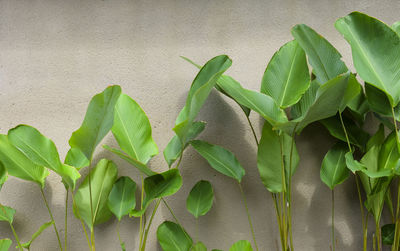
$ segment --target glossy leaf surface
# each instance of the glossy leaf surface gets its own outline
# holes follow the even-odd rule
[[[346,166],[346,162],[345,155],[348,150],[347,146],[344,142],[339,142],[334,145],[328,152],[325,156],[323,160],[320,172],[320,177],[323,182],[332,190],[338,185],[344,182],[349,176],[349,171]]]
[[[197,182],[193,188],[191,190],[187,199],[186,204],[187,209],[196,219],[200,216],[205,215],[211,208],[213,204],[214,194],[212,186],[210,182],[208,181],[202,180],[198,182]]]
[[[119,221],[121,220],[123,216],[128,215],[130,211],[134,209],[136,204],[136,197],[135,193],[137,187],[135,182],[130,178],[126,176],[122,176],[115,182],[109,195],[107,205],[111,212],[116,216]]]
[[[175,223],[169,221],[165,221],[158,227],[157,232],[157,238],[160,245],[164,251],[188,251],[192,247],[193,243],[192,239],[190,237],[180,226]]]
[[[45,229],[54,224],[54,221],[50,221],[50,222],[45,223],[39,227],[39,228],[32,236],[29,242],[21,243],[21,246],[29,250],[32,243]]]

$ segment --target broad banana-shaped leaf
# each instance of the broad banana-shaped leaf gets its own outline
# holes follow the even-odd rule
[[[245,171],[233,153],[220,146],[209,144],[208,142],[197,140],[195,140],[190,143],[193,147],[202,157],[206,159],[212,168],[221,173],[225,175],[235,179],[240,183],[242,178],[245,174]]]
[[[89,175],[87,176],[77,190],[75,196],[76,209],[73,211],[78,218],[80,217],[87,224],[90,229],[92,229],[94,225],[106,222],[112,215],[111,211],[108,209],[107,205],[108,197],[112,189],[114,183],[117,178],[117,166],[111,161],[106,159],[102,159],[97,163],[96,167],[92,169],[90,174],[91,190],[92,203],[90,202]]]
[[[70,187],[74,190],[76,182],[80,177],[79,173],[74,167],[67,165],[63,164],[60,160],[58,152],[56,147],[53,141],[43,135],[36,129],[30,126],[26,125],[20,125],[8,131],[8,138],[11,143],[28,157],[31,161],[40,166],[46,167],[52,170],[62,177],[62,179],[67,188]]]
[[[188,133],[197,115],[216,83],[216,82],[225,71],[231,66],[232,62],[228,56],[224,55],[219,56],[215,57],[206,63],[201,69],[194,80],[192,84],[187,97],[185,106],[184,107],[176,120],[174,129],[173,129],[183,144],[188,141],[187,140]]]
[[[182,148],[182,142],[180,141],[178,136],[174,135],[174,136],[167,145],[163,152],[164,156],[165,159],[169,166],[170,168],[174,162],[180,157],[183,151],[187,146],[190,141],[194,139],[205,129],[206,123],[207,122],[198,121],[193,123],[191,128],[189,130],[188,136],[186,142]]]
[[[152,137],[152,131],[150,123],[145,113],[139,105],[131,98],[128,95],[122,94],[119,98],[115,106],[114,121],[112,132],[122,150],[132,158],[137,160],[145,164],[154,156],[158,153],[158,148]]]
[[[13,221],[14,216],[16,212],[16,210],[10,207],[0,204],[0,221],[5,221],[11,224]]]
[[[253,251],[253,249],[250,242],[246,240],[241,240],[235,243],[230,247],[229,251]]]
[[[64,163],[70,166],[72,166],[79,170],[85,167],[89,166],[90,162],[89,161],[83,153],[79,149],[75,148],[70,148],[65,158],[65,159]]]
[[[207,247],[203,244],[205,243],[199,242],[197,242],[193,247],[191,250],[192,251],[207,251]]]
[[[354,12],[347,16],[337,20],[335,24],[336,29],[340,32],[349,43],[351,47],[352,51],[354,65],[358,73],[363,80],[377,87],[388,95],[391,106],[394,107],[400,102],[400,46],[400,37],[388,26],[384,23],[374,18],[362,13]]]
[[[116,216],[119,221],[121,221],[122,217],[129,214],[129,212],[135,208],[136,202],[136,197],[135,193],[137,187],[135,182],[130,178],[126,176],[122,176],[115,182],[109,195],[107,204],[112,213]]]
[[[284,108],[289,107],[298,102],[303,94],[308,89],[310,82],[310,76],[304,51],[299,45],[297,41],[293,40],[284,45],[274,54],[267,67],[264,74],[261,85],[261,92],[270,96],[273,98],[279,107]]]
[[[153,175],[148,177],[144,179],[144,187],[145,197],[143,201],[142,208],[141,210],[133,210],[130,212],[130,216],[140,217],[146,210],[149,205],[154,199],[169,196],[176,193],[182,185],[182,178],[180,174],[178,169],[174,168],[162,173]]]
[[[175,223],[169,221],[165,221],[157,228],[157,239],[160,244],[161,248],[165,251],[189,251],[193,244],[191,237],[187,234],[183,228]]]
[[[284,168],[286,181],[287,182],[291,168],[291,176],[295,171],[299,162],[299,157],[295,143],[293,141],[293,150],[292,147],[292,138],[283,131],[279,136],[278,131],[272,129],[272,126],[266,122],[263,127],[262,134],[258,147],[257,158],[257,165],[262,182],[269,191],[273,193],[283,192],[282,175],[282,168]],[[292,156],[292,160],[290,160],[290,156]],[[282,148],[283,152],[280,152]],[[290,169],[290,163],[292,166]]]
[[[91,99],[83,122],[80,128],[73,133],[69,141],[69,145],[73,148],[79,148],[89,161],[91,161],[95,148],[111,129],[113,125],[115,105],[121,93],[121,88],[118,86],[108,86],[103,92],[96,95]]]
[[[30,250],[30,247],[32,243],[45,229],[54,224],[54,221],[50,221],[50,222],[45,223],[41,226],[40,226],[38,230],[34,233],[29,241],[21,244],[22,247],[27,249]]]
[[[304,24],[300,24],[293,27],[291,32],[294,37],[307,54],[310,65],[313,67],[313,71],[317,78],[318,82],[324,83],[348,71],[346,66],[341,59],[342,56],[340,54],[327,40],[308,26]]]
[[[3,185],[6,181],[8,177],[7,171],[5,167],[2,163],[0,160],[0,191]]]
[[[387,117],[391,117],[391,119],[393,115],[392,112],[392,107],[389,100],[387,95],[382,91],[379,89],[368,83],[365,83],[365,89],[367,100],[369,104],[370,109],[374,112]],[[396,120],[400,120],[400,106],[398,105],[393,109]]]
[[[202,180],[198,182],[197,182],[190,192],[186,202],[186,206],[188,211],[196,218],[200,216],[205,215],[211,208],[213,204],[214,195],[212,186],[210,182],[208,181]]]
[[[45,168],[34,163],[29,159],[25,155],[9,142],[8,137],[0,134],[0,160],[5,167],[9,175],[17,177],[25,180],[37,182],[41,187],[44,187],[46,178],[49,174],[49,171]]]
[[[8,251],[11,245],[12,245],[12,241],[10,239],[6,238],[7,239],[0,239],[0,251]]]
[[[347,145],[343,142],[338,142],[331,148],[325,156],[323,160],[322,165],[320,172],[320,177],[323,182],[332,190],[338,185],[344,182],[349,176],[349,171],[346,166],[345,154],[348,150]]]

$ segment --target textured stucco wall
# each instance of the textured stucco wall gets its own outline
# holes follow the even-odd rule
[[[54,140],[62,157],[67,153],[70,134],[80,126],[90,98],[111,83],[121,85],[124,91],[136,100],[147,113],[153,128],[153,136],[162,151],[172,136],[174,121],[185,100],[187,91],[196,73],[196,69],[178,57],[182,54],[202,63],[218,54],[227,53],[234,61],[228,72],[248,88],[259,89],[261,78],[269,59],[280,46],[291,39],[290,28],[297,23],[305,23],[316,29],[338,48],[347,64],[352,68],[350,48],[333,27],[334,20],[356,9],[391,23],[400,19],[400,1],[357,1],[306,0],[298,1],[117,1],[48,1],[40,0],[18,1],[0,1],[0,133],[6,133],[9,128],[21,123],[30,124]],[[261,184],[257,170],[255,146],[247,123],[235,104],[213,91],[198,118],[209,122],[201,138],[226,147],[234,152],[247,171],[243,183],[261,250],[275,250],[279,239],[271,197]],[[330,190],[319,180],[319,167],[324,154],[334,142],[319,125],[312,125],[297,138],[301,162],[294,179],[294,210],[293,214],[294,240],[297,250],[329,250],[330,234]],[[251,238],[244,209],[236,183],[215,172],[190,148],[185,154],[182,165],[183,187],[176,195],[167,199],[188,232],[195,234],[195,220],[185,209],[186,197],[192,186],[200,179],[210,180],[215,190],[215,204],[207,216],[200,218],[199,237],[208,247],[227,250],[235,240]],[[15,228],[23,240],[27,240],[37,227],[49,218],[36,185],[10,177],[0,194],[0,202],[17,209]],[[336,189],[336,225],[339,250],[358,250],[361,244],[361,229],[359,207],[352,177]],[[55,215],[58,226],[63,235],[63,213],[65,191],[57,176],[53,174],[48,178],[45,191]],[[95,229],[97,250],[119,250],[114,220]],[[79,222],[69,209],[69,250],[83,250],[87,247]],[[124,218],[121,227],[122,237],[129,250],[136,250],[138,233],[138,220]],[[32,246],[32,250],[57,250],[55,234],[50,227]],[[138,172],[119,159],[100,149],[95,158],[109,157],[119,165],[120,175],[128,175],[139,181]],[[159,250],[154,230],[162,220],[171,218],[166,208],[161,206],[150,234],[147,250]],[[151,167],[157,170],[166,170],[166,165],[161,154],[151,160]],[[0,237],[13,237],[8,225],[0,222]],[[251,117],[259,129],[261,121],[254,113]],[[103,142],[115,144],[110,134]]]

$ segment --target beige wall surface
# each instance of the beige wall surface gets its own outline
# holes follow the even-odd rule
[[[173,135],[172,127],[179,111],[183,107],[188,89],[196,73],[196,69],[178,57],[184,55],[202,64],[218,54],[228,54],[234,61],[228,72],[247,88],[258,89],[264,70],[273,53],[284,43],[292,39],[290,28],[299,23],[308,24],[328,39],[342,54],[347,65],[352,68],[350,48],[334,28],[334,20],[353,11],[361,11],[377,17],[390,24],[400,19],[400,2],[370,0],[356,1],[338,0],[230,1],[195,1],[69,0],[47,0],[10,1],[2,0],[0,4],[0,133],[5,134],[8,129],[22,123],[34,126],[55,142],[62,157],[67,153],[70,134],[80,126],[90,98],[110,84],[117,84],[141,105],[149,117],[153,130],[153,136],[161,152]],[[260,181],[256,165],[256,148],[247,122],[234,102],[213,91],[198,117],[209,124],[200,138],[226,147],[233,151],[246,170],[243,184],[253,219],[260,250],[275,250],[279,239],[275,214],[271,197]],[[199,179],[209,180],[215,188],[215,202],[209,214],[199,219],[199,238],[210,248],[228,249],[234,241],[242,239],[251,240],[245,212],[237,185],[232,180],[217,173],[191,148],[185,152],[182,164],[183,188],[167,200],[188,232],[195,235],[195,219],[186,211],[185,202],[188,192]],[[322,158],[333,142],[321,125],[311,125],[297,138],[301,162],[294,178],[293,192],[294,196],[293,208],[294,243],[297,250],[329,250],[330,236],[330,190],[319,180],[319,171]],[[10,177],[0,194],[0,202],[16,208],[15,229],[25,242],[37,228],[49,218],[37,185]],[[336,229],[339,250],[360,250],[361,242],[360,212],[353,179],[351,178],[336,189]],[[64,209],[65,190],[58,177],[52,173],[47,180],[45,193],[51,205],[60,233],[64,233]],[[116,220],[96,227],[96,250],[119,250],[116,232]],[[70,206],[68,228],[69,250],[85,250],[87,246],[79,221],[75,219]],[[136,250],[138,237],[138,219],[124,218],[121,227],[122,237],[129,250]],[[58,250],[54,232],[49,227],[32,246],[32,250]],[[129,175],[139,183],[138,172],[126,163],[99,148],[95,159],[106,157],[117,162],[120,175]],[[166,208],[161,205],[150,233],[148,250],[161,250],[156,240],[155,229],[162,221],[171,217]],[[168,168],[160,153],[151,162],[151,167],[160,171]],[[13,237],[8,225],[0,222],[0,237]],[[250,116],[257,126],[258,135],[262,121],[255,113]],[[108,134],[103,143],[115,145],[114,139]]]

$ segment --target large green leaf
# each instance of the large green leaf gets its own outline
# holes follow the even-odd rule
[[[78,170],[82,169],[81,168],[89,166],[90,162],[89,161],[83,153],[79,149],[75,148],[70,148],[65,158],[65,159],[64,163],[71,166],[75,167]]]
[[[121,93],[121,88],[118,86],[108,86],[103,92],[96,95],[91,99],[83,122],[80,128],[73,133],[69,141],[69,145],[73,148],[77,148],[81,150],[87,158],[87,159],[91,161],[95,148],[111,129],[113,125],[115,105]]]
[[[0,160],[0,191],[2,187],[5,182],[7,181],[8,177],[7,171],[5,167],[2,163]]]
[[[136,197],[135,193],[137,187],[135,182],[130,178],[126,176],[122,176],[115,182],[110,193],[108,197],[108,201],[107,203],[108,207],[111,211],[117,218],[120,221],[123,216],[128,215],[130,211],[134,209],[136,204]]]
[[[40,226],[38,230],[34,233],[29,241],[21,244],[21,246],[29,250],[32,243],[45,229],[54,224],[54,221],[49,221],[51,222],[47,222]]]
[[[367,100],[369,104],[370,109],[374,112],[387,117],[391,117],[393,116],[392,112],[392,108],[389,100],[388,97],[384,92],[370,84],[366,83],[365,84],[365,89]],[[400,107],[398,104],[394,109],[395,117],[398,121],[400,117]]]
[[[311,28],[304,24],[300,24],[292,27],[292,34],[307,54],[310,65],[313,67],[313,71],[317,78],[320,83],[324,83],[348,71],[347,67],[345,65],[341,59],[341,55],[328,41],[315,31]]]
[[[207,251],[207,247],[203,244],[205,243],[199,242],[198,242],[192,247],[191,251]]]
[[[145,197],[143,201],[142,208],[141,210],[133,210],[130,212],[130,216],[138,217],[144,214],[147,208],[154,199],[169,196],[176,193],[182,185],[182,178],[179,172],[179,170],[174,168],[162,173],[153,175],[148,177],[144,179],[144,187]]]
[[[374,18],[362,13],[354,12],[347,16],[337,20],[335,24],[336,29],[340,32],[349,43],[351,47],[352,51],[354,65],[358,73],[363,80],[375,86],[386,93],[389,97],[389,100],[392,107],[396,106],[400,100],[400,46],[400,37],[388,26],[384,23]]]
[[[213,204],[214,195],[212,186],[210,182],[208,181],[202,180],[198,182],[197,182],[193,188],[191,190],[187,199],[186,204],[187,209],[196,219],[200,216],[205,215],[211,208]]]
[[[193,244],[193,242],[189,235],[185,231],[182,227],[172,222],[168,221],[164,221],[157,229],[157,239],[161,246],[164,251],[189,251]]]
[[[0,160],[5,167],[9,175],[17,177],[25,180],[37,182],[41,187],[44,187],[46,178],[49,174],[49,171],[45,168],[34,163],[29,159],[21,152],[9,142],[8,137],[0,134]]]
[[[273,98],[279,107],[284,108],[288,107],[298,102],[303,94],[308,89],[310,82],[310,77],[305,54],[303,50],[295,40],[293,40],[284,45],[274,54],[265,71],[261,85],[261,92],[270,96]]]
[[[239,182],[241,182],[243,175],[244,177],[245,171],[241,165],[233,153],[219,146],[210,144],[208,142],[197,140],[195,140],[190,143],[193,147],[202,157],[206,159],[212,168],[225,175],[235,179]]]
[[[112,132],[118,143],[121,149],[131,157],[145,164],[150,160],[150,158],[158,154],[158,148],[152,137],[152,132],[150,123],[145,113],[139,105],[131,98],[128,95],[122,94],[119,98],[118,102],[116,103],[114,117],[114,124],[112,128]]]
[[[230,247],[229,251],[253,251],[253,249],[250,242],[246,240],[241,240],[235,243]]]
[[[10,207],[0,204],[0,221],[5,221],[10,223],[10,225],[13,221],[14,215],[16,212],[16,210]]]
[[[346,144],[343,142],[338,142],[331,148],[325,156],[323,160],[320,172],[320,177],[323,182],[332,190],[338,185],[345,181],[349,176],[349,171],[346,166],[345,155],[348,149]]]
[[[92,208],[90,203],[89,176],[87,176],[77,190],[74,198],[77,208],[74,212],[76,216],[84,220],[87,225],[92,229],[94,225],[106,222],[112,215],[111,211],[108,209],[107,205],[108,197],[112,189],[114,183],[117,178],[117,167],[112,161],[105,159],[101,159],[97,164],[95,168],[93,168],[90,174]]]
[[[11,245],[12,245],[12,241],[11,240],[7,238],[8,239],[0,239],[0,251],[8,251]]]
[[[52,170],[62,177],[64,183],[68,187],[75,188],[76,181],[80,178],[80,174],[75,168],[68,165],[63,164],[60,160],[58,152],[56,147],[53,141],[43,135],[36,129],[30,126],[26,125],[20,125],[8,131],[8,138],[10,142],[28,157],[31,161],[40,166],[46,167]]]

